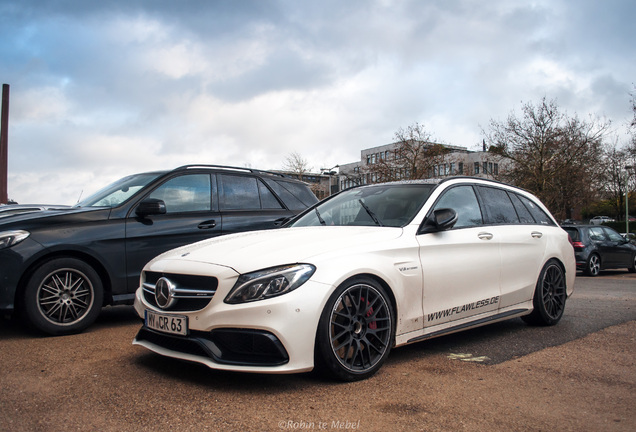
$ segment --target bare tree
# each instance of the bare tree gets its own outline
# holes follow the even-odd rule
[[[301,179],[303,175],[311,170],[306,159],[301,156],[298,152],[292,152],[287,156],[283,165],[283,170],[297,175]]]
[[[636,159],[636,87],[635,85],[634,92],[630,93],[631,99],[631,108],[633,113],[633,117],[631,122],[629,126],[631,137],[631,143],[628,149],[632,159]]]
[[[628,174],[625,169],[626,163],[628,159],[628,151],[619,147],[616,139],[613,144],[607,147],[604,153],[603,162],[603,176],[604,194],[613,210],[613,216],[620,220],[624,212],[624,201],[625,193],[628,189]]]
[[[534,192],[558,218],[572,218],[572,209],[583,205],[591,199],[594,188],[600,186],[601,160],[604,138],[610,124],[594,120],[582,121],[576,116],[570,117],[559,111],[555,101],[548,101],[544,97],[539,104],[526,103],[522,107],[522,117],[518,117],[511,113],[503,123],[491,119],[489,132],[483,132],[492,145],[491,150],[511,160],[511,166],[502,175],[501,179]]]
[[[634,87],[634,92],[630,93],[631,99],[632,110],[633,114],[633,118],[630,125],[632,128],[636,128],[636,84]]]
[[[445,162],[450,150],[442,144],[432,142],[431,134],[426,130],[424,126],[416,122],[405,129],[401,128],[395,133],[394,138],[395,148],[386,156],[381,156],[365,168],[365,174],[370,174],[375,182],[382,182],[406,179],[419,179],[433,176],[434,168]]]

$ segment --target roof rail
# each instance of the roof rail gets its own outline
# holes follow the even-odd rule
[[[185,165],[175,168],[173,171],[201,168],[211,168],[225,170],[233,170],[254,173],[266,174],[280,177],[285,178],[291,178],[284,174],[270,171],[247,168],[220,165],[204,164],[191,164],[189,165]]]

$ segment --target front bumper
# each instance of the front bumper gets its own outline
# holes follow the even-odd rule
[[[270,332],[250,329],[216,329],[210,332],[193,331],[188,336],[178,336],[166,334],[143,326],[139,331],[134,341],[141,345],[151,345],[169,350],[211,359],[216,363],[220,364],[242,366],[271,367],[284,365],[289,362],[289,356],[279,339]]]
[[[143,325],[133,343],[165,356],[201,363],[213,369],[267,373],[292,373],[312,370],[314,366],[314,349],[316,332],[320,316],[331,290],[330,286],[314,282],[310,280],[294,291],[271,299],[242,304],[232,305],[222,302],[230,288],[224,287],[222,281],[211,303],[202,310],[189,312],[174,312],[175,315],[186,316],[188,320],[188,336],[172,335],[153,330]],[[137,289],[134,308],[140,317],[144,317],[146,308],[162,314],[170,314],[151,305],[144,298],[142,290]]]
[[[45,248],[30,237],[12,247],[0,250],[0,311],[4,311],[9,312],[14,310],[15,304],[16,292],[19,286],[21,279],[28,267]]]

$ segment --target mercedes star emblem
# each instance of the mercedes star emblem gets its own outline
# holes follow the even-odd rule
[[[175,285],[168,279],[162,276],[157,282],[155,286],[155,299],[158,306],[163,309],[169,309],[176,301],[174,295]]]

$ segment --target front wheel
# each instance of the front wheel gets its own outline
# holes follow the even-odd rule
[[[57,258],[43,264],[34,271],[26,286],[23,302],[23,309],[25,318],[31,326],[40,331],[52,335],[61,335],[77,333],[83,330],[95,321],[101,309],[103,301],[103,289],[101,281],[95,270],[85,262],[74,258]]]
[[[564,312],[567,297],[566,288],[565,272],[559,263],[554,260],[550,260],[545,265],[540,274],[535,290],[533,301],[534,311],[529,315],[521,317],[526,323],[534,325],[549,326],[554,325],[559,322]]]
[[[635,273],[636,271],[636,255],[635,253],[631,260],[631,266],[627,268],[630,273]]]
[[[375,280],[365,277],[357,277],[344,283],[332,294],[323,311],[317,330],[315,359],[317,367],[332,376],[345,381],[354,381],[368,378],[377,372],[387,357],[393,344],[394,325],[393,310],[388,297],[384,290]]]

